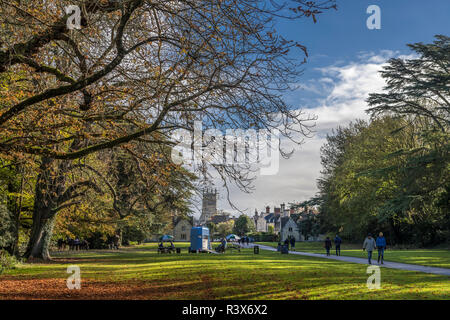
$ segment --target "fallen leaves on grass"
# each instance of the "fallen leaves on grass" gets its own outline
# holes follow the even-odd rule
[[[17,299],[22,300],[22,299],[45,300],[49,299],[54,300],[67,299],[80,300],[98,300],[96,299],[104,300],[108,299],[121,300],[131,300],[164,299],[173,292],[181,289],[176,286],[164,287],[164,290],[160,285],[149,282],[107,282],[89,279],[82,280],[81,286],[81,290],[69,290],[66,285],[66,280],[53,278],[47,279],[29,279],[11,278],[7,279],[3,278],[0,282],[0,300],[5,299],[12,300]]]

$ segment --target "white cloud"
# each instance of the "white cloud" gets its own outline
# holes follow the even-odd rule
[[[319,75],[316,80],[308,82],[300,88],[316,93],[320,92],[325,95],[320,98],[317,106],[302,111],[319,116],[314,129],[315,133],[313,138],[305,140],[299,149],[289,160],[281,159],[278,175],[268,176],[259,176],[254,183],[255,190],[251,195],[240,192],[236,187],[231,187],[231,201],[241,209],[247,209],[246,213],[252,215],[256,207],[260,212],[267,205],[273,206],[282,203],[305,200],[315,195],[317,191],[316,181],[319,177],[321,168],[320,159],[320,147],[324,144],[326,135],[339,125],[343,126],[356,119],[367,119],[367,105],[365,101],[370,93],[381,91],[385,83],[379,73],[385,62],[399,53],[385,50],[377,54],[369,53],[360,54],[358,61],[339,66],[331,66],[319,69]],[[219,203],[219,208],[233,212],[228,203],[223,190]],[[301,91],[297,91],[300,96]]]

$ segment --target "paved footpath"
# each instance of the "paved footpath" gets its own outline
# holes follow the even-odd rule
[[[384,264],[372,263],[375,265],[382,267],[411,271],[421,272],[434,274],[441,275],[450,276],[450,269],[446,268],[432,267],[410,264],[400,263],[385,261],[384,260]],[[299,255],[320,258],[349,262],[354,263],[364,264],[368,265],[367,259],[345,256],[328,256],[324,254],[310,253],[306,252],[294,251],[289,251],[289,254]],[[268,246],[256,244],[262,249],[272,251],[277,251],[276,248]],[[245,248],[252,248],[255,244],[249,244],[249,246],[242,245]],[[375,262],[376,260],[376,255],[375,256]],[[376,252],[374,250],[374,255]]]

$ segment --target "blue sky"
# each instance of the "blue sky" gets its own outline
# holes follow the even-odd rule
[[[313,23],[312,19],[308,19],[292,21],[277,21],[277,32],[285,37],[296,41],[307,47],[309,55],[307,62],[304,66],[304,73],[300,81],[305,83],[321,76],[317,69],[332,65],[343,65],[352,61],[356,61],[362,54],[378,53],[385,49],[403,54],[409,54],[411,50],[405,45],[409,43],[422,42],[427,43],[432,42],[435,34],[447,34],[450,29],[450,0],[434,0],[430,1],[416,0],[337,0],[338,10],[328,10],[319,15],[317,23]],[[286,96],[288,102],[295,105],[300,103],[302,108],[314,107],[315,103],[310,98],[321,98],[310,92],[304,92],[294,95],[290,94]],[[368,7],[375,4],[381,8],[381,30],[368,30],[366,22],[370,15],[366,13]],[[299,60],[303,59],[301,51],[295,50]]]
[[[307,70],[322,64],[330,64],[340,60],[346,60],[353,59],[358,52],[365,51],[378,51],[383,49],[407,51],[406,44],[416,42],[431,42],[435,34],[441,33],[446,34],[450,29],[450,1],[445,0],[337,0],[338,10],[327,10],[318,17],[318,21],[315,25],[311,20],[284,21],[279,23],[277,28],[279,33],[299,42],[307,47],[310,55],[306,66]],[[366,21],[369,16],[366,12],[367,7],[373,4],[378,5],[381,10],[381,30],[369,30],[366,26]]]
[[[317,191],[316,181],[320,175],[320,148],[325,142],[326,135],[339,125],[343,126],[356,119],[368,119],[366,99],[370,93],[381,91],[385,81],[380,77],[379,72],[388,59],[394,57],[412,58],[412,53],[405,44],[419,42],[428,43],[432,42],[436,34],[450,35],[450,0],[337,0],[338,10],[329,10],[320,15],[316,24],[311,20],[280,22],[276,28],[278,33],[307,47],[309,55],[308,61],[304,66],[305,71],[298,84],[300,88],[286,95],[286,99],[295,109],[299,108],[318,117],[314,137],[305,139],[305,143],[298,148],[296,153],[288,160],[281,159],[278,174],[271,176],[259,176],[254,183],[255,188],[253,194],[244,194],[235,188],[231,188],[231,201],[248,214],[252,215],[255,209],[262,211],[266,205],[273,207],[285,203],[305,200],[315,195]],[[366,12],[369,5],[378,5],[381,10],[381,30],[369,30],[365,24],[369,16]],[[230,212],[237,213],[228,205],[224,191],[220,195],[219,208]],[[303,60],[302,52],[298,50],[298,59]]]

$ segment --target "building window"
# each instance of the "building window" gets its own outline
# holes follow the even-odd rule
[[[183,231],[185,231],[185,226],[182,226],[181,229]]]
[[[181,234],[181,238],[182,240],[186,240],[186,234],[182,233],[184,234]]]
[[[292,228],[293,227],[289,227],[289,232],[292,232],[293,231]]]

